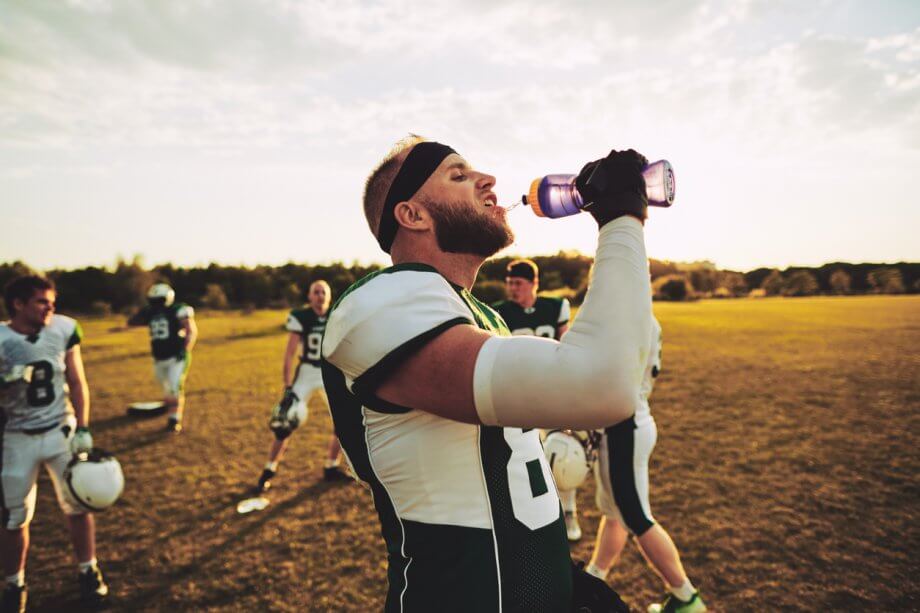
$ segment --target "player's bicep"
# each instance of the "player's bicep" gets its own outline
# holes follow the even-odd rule
[[[481,347],[492,335],[471,325],[454,325],[427,342],[401,362],[389,373],[376,390],[376,395],[386,402],[421,410],[446,418],[467,423],[480,423],[475,407],[473,392],[473,375],[478,354]]]

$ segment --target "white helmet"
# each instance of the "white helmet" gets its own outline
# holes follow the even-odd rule
[[[573,490],[583,483],[590,469],[585,443],[580,438],[569,431],[556,430],[549,433],[543,443],[545,453],[552,470],[558,490]]]
[[[113,455],[101,449],[95,448],[88,453],[75,454],[65,470],[64,479],[74,499],[82,506],[90,511],[101,511],[111,506],[120,496],[124,487],[124,476],[119,462]]]
[[[306,403],[300,401],[296,394],[289,387],[285,392],[280,402],[273,407],[270,420],[269,426],[279,440],[287,438],[298,426],[306,421],[307,417],[307,412]]]
[[[175,292],[167,283],[158,283],[151,286],[147,293],[147,297],[149,302],[158,301],[162,301],[165,306],[171,306],[175,299]]]

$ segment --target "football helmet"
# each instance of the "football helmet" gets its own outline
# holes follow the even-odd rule
[[[101,511],[111,506],[120,496],[124,487],[124,476],[119,462],[113,455],[99,448],[95,448],[88,453],[75,454],[64,472],[64,479],[74,499],[83,507],[89,511]]]
[[[282,440],[290,436],[293,431],[302,423],[306,421],[307,413],[305,403],[301,402],[291,388],[287,388],[278,404],[273,407],[269,424],[269,427],[275,435],[278,440]]]
[[[172,305],[175,299],[175,292],[167,283],[156,283],[148,290],[147,295],[148,302],[153,303],[162,303],[164,306],[168,306]]]
[[[587,445],[587,438],[583,439],[574,432],[567,430],[558,430],[549,432],[544,441],[544,451],[551,468],[558,490],[570,490],[576,488],[583,483],[591,467],[589,460]]]

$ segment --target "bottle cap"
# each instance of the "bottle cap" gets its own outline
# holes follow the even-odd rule
[[[529,205],[536,216],[540,217],[546,217],[540,206],[538,191],[544,177],[541,177],[534,180],[531,184],[529,193],[523,197],[524,203]]]

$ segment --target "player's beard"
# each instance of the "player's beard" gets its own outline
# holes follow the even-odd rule
[[[443,252],[471,254],[487,258],[514,242],[514,233],[503,217],[494,215],[477,205],[472,206],[462,202],[449,202],[437,203],[424,197],[422,201],[433,218],[435,235],[439,247]]]

